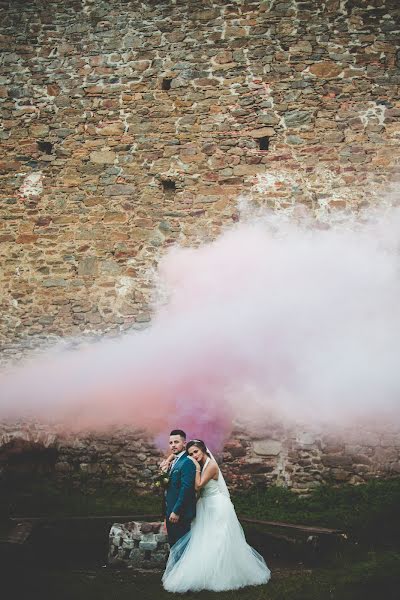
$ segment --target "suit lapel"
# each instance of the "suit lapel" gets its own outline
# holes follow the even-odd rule
[[[180,461],[185,455],[184,452],[175,462],[171,470],[171,474],[174,471],[177,465]]]

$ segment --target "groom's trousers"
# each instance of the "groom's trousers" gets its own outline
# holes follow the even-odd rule
[[[168,540],[171,547],[181,538],[190,531],[191,524],[191,520],[187,520],[183,519],[178,521],[178,523],[174,524],[169,521],[167,516],[166,523],[168,535]]]

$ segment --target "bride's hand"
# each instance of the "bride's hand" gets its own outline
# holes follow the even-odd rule
[[[170,454],[169,456],[162,461],[161,460],[160,466],[159,464],[161,470],[164,472],[168,471],[169,468],[171,464],[175,457],[175,455],[174,454]]]
[[[194,464],[196,468],[196,471],[200,472],[201,470],[201,466],[199,462],[193,457],[189,455],[188,457]]]

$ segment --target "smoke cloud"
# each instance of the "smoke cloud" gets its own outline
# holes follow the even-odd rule
[[[157,287],[163,300],[156,309],[151,326],[143,331],[126,334],[115,340],[106,339],[72,352],[55,347],[43,357],[3,374],[0,384],[0,418],[33,418],[59,422],[74,430],[126,425],[144,428],[161,440],[174,427],[184,428],[189,435],[204,438],[211,448],[218,449],[237,419],[249,421],[256,430],[272,419],[290,425],[299,423],[330,428],[355,423],[400,422],[400,373],[398,364],[400,324],[400,208],[360,212],[356,218],[339,212],[333,225],[323,226],[306,212],[259,214],[232,227],[213,242],[194,248],[173,247],[160,262]]]

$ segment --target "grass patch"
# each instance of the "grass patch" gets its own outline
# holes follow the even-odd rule
[[[287,490],[279,487],[274,487],[264,490],[256,490],[233,497],[237,513],[253,518],[323,526],[345,530],[360,541],[364,541],[372,539],[379,541],[398,540],[400,536],[400,478],[388,480],[378,480],[357,486],[344,485],[340,487],[322,486],[313,492],[310,496],[301,498]]]
[[[0,488],[0,513],[3,517],[14,516],[77,516],[123,514],[161,514],[162,500],[160,495],[139,495],[127,486],[117,486],[106,483],[95,488],[86,478],[80,477],[66,482],[62,485],[53,483],[54,481],[47,478],[27,480],[4,484]]]
[[[363,542],[370,540],[380,543],[396,542],[400,537],[400,478],[388,480],[378,480],[357,486],[344,485],[340,487],[322,486],[307,497],[301,498],[287,489],[275,487],[262,490],[256,489],[232,496],[237,513],[252,518],[324,526],[343,529],[356,539]],[[3,517],[14,516],[49,516],[70,515],[74,516],[124,514],[161,514],[162,499],[160,494],[137,495],[130,488],[108,484],[95,488],[87,478],[74,479],[61,486],[46,478],[4,483],[0,489],[0,512]]]
[[[374,600],[378,597],[383,597],[387,600],[396,600],[398,595],[400,564],[400,555],[387,552],[380,554],[370,554],[351,564],[334,565],[331,569],[278,569],[272,572],[272,578],[268,585],[246,588],[242,590],[218,593],[206,592],[183,594],[178,597],[194,600],[279,600]],[[14,577],[8,572],[2,583],[2,588],[5,592],[9,584],[14,597],[19,599],[32,598],[67,600],[126,600],[139,597],[143,600],[166,600],[173,597],[162,589],[159,573],[144,574],[126,570],[100,569],[67,571],[63,570],[46,570],[43,566],[34,569],[28,566],[22,566],[25,577],[21,577],[21,566],[18,564],[18,577]]]

